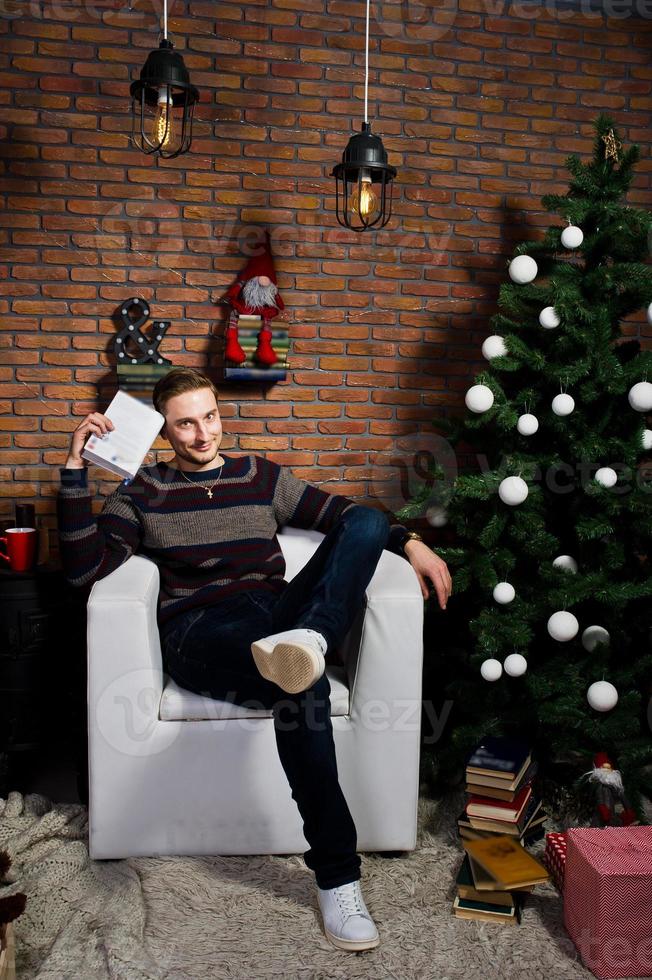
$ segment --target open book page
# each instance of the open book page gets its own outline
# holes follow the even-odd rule
[[[115,428],[103,438],[93,435],[87,442],[82,452],[82,456],[89,461],[123,477],[131,478],[135,475],[164,423],[164,416],[137,399],[122,391],[118,391],[104,414],[114,423]]]

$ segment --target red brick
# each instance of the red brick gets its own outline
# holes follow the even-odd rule
[[[144,12],[107,11],[104,24],[79,5],[68,18],[20,20],[4,35],[0,95],[0,156],[5,164],[0,184],[8,204],[0,218],[0,372],[5,414],[0,416],[2,463],[19,469],[20,484],[38,495],[32,476],[42,461],[51,472],[67,451],[69,435],[83,413],[113,392],[112,311],[133,288],[174,323],[165,349],[177,364],[219,363],[225,315],[214,303],[243,266],[240,228],[255,225],[270,228],[280,284],[290,342],[288,378],[272,386],[231,385],[224,411],[233,432],[227,443],[238,454],[259,450],[340,493],[367,497],[370,457],[398,433],[428,425],[442,406],[455,409],[482,361],[467,324],[489,321],[509,255],[523,232],[541,237],[551,221],[539,202],[544,191],[567,192],[566,155],[591,153],[593,119],[602,107],[623,114],[624,139],[642,143],[643,153],[630,194],[632,206],[647,207],[652,169],[649,158],[652,72],[643,63],[650,31],[639,20],[527,17],[479,0],[461,0],[453,22],[445,11],[431,11],[428,23],[404,24],[397,5],[383,9],[383,26],[371,21],[370,116],[400,174],[393,219],[388,228],[360,237],[336,224],[331,170],[360,121],[364,96],[364,4],[331,0],[327,18],[308,0],[210,4],[200,0],[191,17],[171,17],[187,64],[202,92],[192,153],[174,161],[147,161],[127,140],[129,82],[152,43]],[[54,526],[54,479],[41,484],[39,506]],[[624,332],[649,344],[648,325],[632,318]],[[94,474],[102,494],[116,483]],[[503,222],[505,203],[516,222]],[[32,403],[48,411],[30,416]]]

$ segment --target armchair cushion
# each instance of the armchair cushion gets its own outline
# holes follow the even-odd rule
[[[242,706],[190,692],[178,686],[171,677],[167,682],[160,702],[159,717],[162,721],[186,720],[190,721],[235,719],[240,718],[273,717],[272,709]],[[346,716],[349,712],[349,691],[346,673],[343,667],[327,666],[325,671],[331,686],[331,716]]]

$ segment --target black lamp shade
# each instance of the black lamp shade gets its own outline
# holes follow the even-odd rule
[[[371,133],[370,123],[364,122],[360,133],[351,137],[343,154],[342,162],[334,167],[332,174],[336,179],[336,216],[340,225],[361,233],[368,228],[385,226],[391,217],[392,205],[392,181],[396,174],[396,169],[390,166],[381,138]],[[377,206],[372,208],[369,202],[370,197],[376,198]],[[360,202],[358,206],[352,205],[351,201]],[[367,207],[363,203],[366,199]]]
[[[133,121],[132,131],[135,144],[146,154],[156,153],[165,158],[175,157],[189,150],[192,138],[192,122],[195,103],[199,100],[199,91],[190,82],[189,74],[181,55],[174,50],[171,42],[164,38],[158,48],[149,54],[140,74],[140,79],[131,83],[130,92],[132,97]]]

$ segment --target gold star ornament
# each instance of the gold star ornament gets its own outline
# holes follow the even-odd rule
[[[602,138],[602,139],[605,144],[605,160],[613,159],[614,161],[618,161],[619,155],[619,151],[622,147],[622,143],[616,139],[613,128]]]

